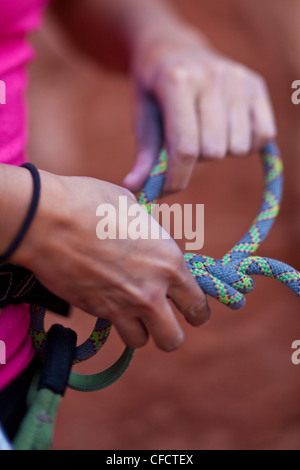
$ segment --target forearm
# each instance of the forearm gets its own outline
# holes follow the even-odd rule
[[[165,34],[168,30],[182,26],[183,22],[165,0],[85,0],[85,2],[95,9],[101,17],[105,19],[115,31],[120,33],[130,49],[134,48],[137,41],[147,35],[153,35],[155,33]]]
[[[64,27],[75,44],[82,50],[100,62],[121,70],[127,69],[135,54],[136,48],[142,45],[147,41],[155,41],[164,40],[169,36],[180,36],[180,31],[192,28],[185,23],[169,5],[165,0],[76,0],[67,0],[63,2],[56,0],[52,6],[56,16]]]
[[[171,37],[172,47],[177,37],[178,44],[181,44],[181,38],[183,34],[185,38],[190,34],[192,42],[197,34],[197,40],[201,39],[206,46],[208,45],[206,38],[202,36],[200,31],[195,29],[180,16],[167,0],[85,0],[98,10],[100,16],[106,19],[114,31],[118,31],[127,47],[132,60],[141,49],[145,50],[158,44],[167,49]]]

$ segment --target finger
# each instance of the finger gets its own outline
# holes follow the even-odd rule
[[[242,156],[247,154],[251,151],[252,147],[252,135],[251,124],[250,111],[245,100],[236,100],[230,107],[229,112],[229,153],[234,156]]]
[[[267,88],[263,80],[260,79],[256,88],[256,92],[251,101],[251,112],[253,132],[253,149],[259,150],[267,143],[272,140],[276,137],[276,125],[275,118],[271,101]]]
[[[120,336],[126,345],[134,349],[139,348],[143,346],[147,343],[148,339],[148,333],[146,329],[143,325],[138,318],[131,318],[129,319],[124,316],[118,318],[113,322]]]
[[[124,186],[134,192],[140,190],[149,175],[151,169],[161,149],[163,137],[162,122],[161,114],[158,106],[155,100],[149,95],[141,91],[138,91],[136,96],[135,115],[135,130],[137,145],[137,157],[136,162],[133,168],[123,181]]]
[[[175,90],[169,89],[161,96],[160,103],[163,111],[165,135],[166,146],[169,158],[168,163],[168,172],[164,189],[164,193],[171,193],[182,190],[186,187],[190,179],[195,165],[199,155],[199,134],[194,94],[186,86],[178,86]]]
[[[228,147],[228,136],[227,107],[222,94],[222,87],[211,87],[199,98],[198,107],[199,116],[200,138],[201,146],[200,153],[204,158],[215,159],[220,159],[225,157]]]
[[[184,334],[179,324],[171,307],[168,303],[167,299],[164,299],[157,308],[147,315],[143,317],[143,321],[149,333],[153,339],[157,347],[165,351],[172,351],[180,347],[184,339]]]
[[[168,296],[174,303],[178,309],[185,317],[188,322],[193,326],[201,326],[208,322],[210,315],[210,310],[208,305],[206,296],[186,267],[182,269],[180,282],[175,283],[170,286],[168,290]]]

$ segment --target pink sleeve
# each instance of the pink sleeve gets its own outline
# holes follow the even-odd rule
[[[2,89],[1,103],[5,100],[5,104],[0,104],[0,163],[7,163],[13,165],[21,165],[26,159],[26,138],[27,130],[26,107],[24,98],[27,85],[26,66],[33,57],[33,51],[26,37],[28,33],[35,29],[40,25],[43,9],[47,2],[46,0],[0,0],[0,79],[5,85],[5,95],[3,100],[4,89]],[[12,306],[3,309],[0,315],[0,339],[5,345],[5,364],[0,364],[0,390],[16,378],[27,366],[35,354],[31,344],[31,339],[28,333],[29,321],[29,310],[27,304],[16,307]],[[4,362],[2,356],[0,362]]]

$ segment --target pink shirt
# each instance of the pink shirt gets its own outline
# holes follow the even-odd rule
[[[43,9],[48,0],[0,0],[0,80],[6,84],[6,104],[0,104],[0,163],[8,163],[12,165],[21,165],[26,159],[26,108],[24,101],[27,80],[26,75],[26,65],[33,57],[33,51],[26,38],[27,34],[40,26]],[[29,315],[28,306],[23,305],[16,307],[11,306],[2,310],[0,314],[0,341],[4,341],[6,348],[6,364],[0,365],[0,390],[16,378],[26,367],[33,357],[34,353],[31,343],[31,339],[28,333],[29,321]]]

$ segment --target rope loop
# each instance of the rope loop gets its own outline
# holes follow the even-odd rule
[[[245,304],[245,295],[254,290],[254,282],[251,276],[256,275],[271,277],[286,285],[300,298],[300,273],[293,268],[279,261],[261,257],[253,256],[270,231],[279,212],[282,195],[283,183],[283,165],[276,143],[270,142],[261,152],[261,158],[264,174],[264,188],[262,204],[259,212],[245,236],[220,260],[191,253],[184,253],[185,260],[190,271],[203,291],[223,304],[234,310],[242,308]],[[147,181],[139,196],[139,202],[145,206],[149,212],[162,190],[167,169],[167,154],[163,151],[153,168]]]
[[[257,250],[268,234],[279,212],[282,195],[283,181],[283,166],[276,143],[271,142],[261,151],[261,160],[263,165],[265,186],[260,211],[245,236],[220,260],[193,253],[184,253],[184,258],[191,273],[203,291],[223,304],[234,310],[241,309],[245,304],[245,295],[253,291],[254,283],[252,276],[257,275],[269,277],[281,282],[288,287],[300,298],[300,272],[280,261],[254,256]],[[95,390],[111,384],[127,369],[133,354],[133,350],[127,348],[114,366],[99,374],[88,376],[72,373],[69,386],[78,390]],[[166,152],[162,151],[145,184],[139,195],[139,202],[150,214],[152,206],[161,193],[164,185],[167,168],[167,157]],[[81,346],[77,347],[74,360],[75,364],[91,357],[102,348],[106,341],[110,332],[111,326],[107,320],[98,319],[91,335]],[[43,354],[47,335],[44,328],[44,320],[45,310],[39,307],[31,306],[31,325],[30,330],[33,337],[33,341],[38,351]]]

